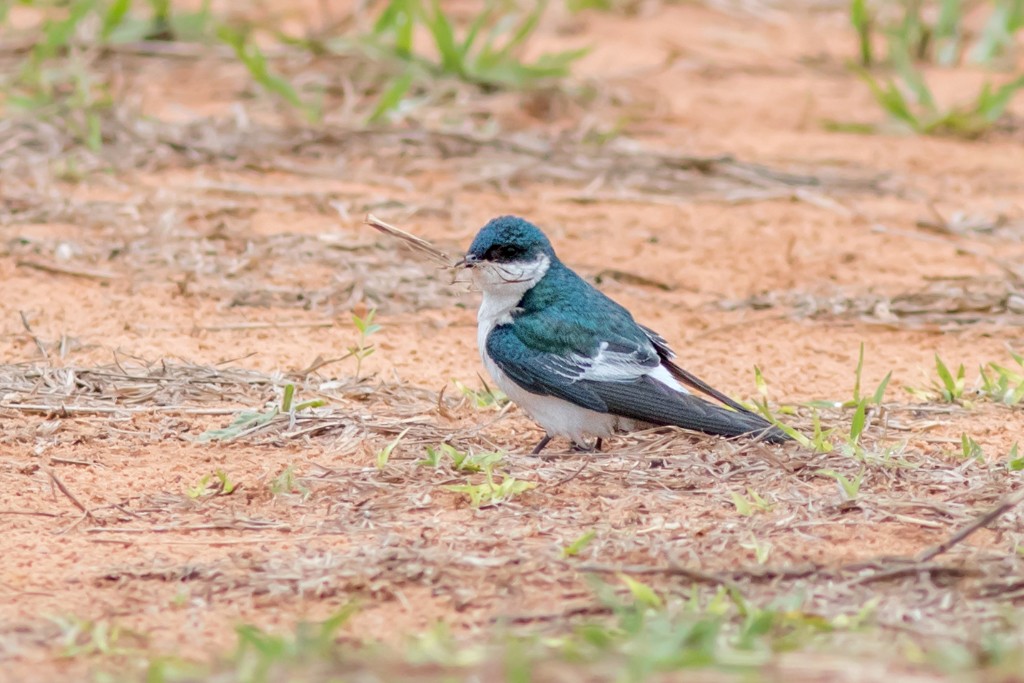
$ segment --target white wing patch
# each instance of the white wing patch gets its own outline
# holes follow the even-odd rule
[[[584,380],[614,382],[629,382],[647,375],[674,390],[683,393],[690,393],[661,365],[652,363],[657,356],[641,349],[628,352],[610,351],[608,342],[602,342],[596,355],[592,357],[577,353],[567,357],[549,357],[546,364],[550,371],[573,382]]]
[[[664,366],[660,364],[648,373],[652,378],[681,393],[689,394],[690,393],[682,384],[678,382]]]
[[[631,381],[650,372],[652,359],[651,355],[639,350],[624,353],[608,350],[609,342],[601,342],[596,357],[590,358],[577,356],[584,364],[579,379],[598,381]]]

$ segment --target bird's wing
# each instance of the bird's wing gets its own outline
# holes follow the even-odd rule
[[[749,412],[737,412],[708,402],[696,396],[676,391],[648,374],[661,363],[660,356],[651,349],[651,358],[644,355],[642,347],[614,346],[609,342],[601,342],[595,354],[566,354],[540,351],[522,340],[512,324],[495,327],[488,337],[486,348],[488,355],[509,378],[531,393],[553,396],[599,413],[609,413],[657,425],[672,425],[709,433],[727,436],[764,432],[770,441],[780,437],[768,422]]]
[[[645,376],[660,364],[659,356],[650,344],[636,343],[620,338],[613,341],[597,341],[579,330],[575,330],[575,339],[579,342],[567,348],[564,342],[568,335],[565,326],[550,328],[548,333],[519,329],[514,324],[497,326],[488,336],[486,346],[488,355],[508,377],[531,393],[554,396],[598,412],[609,412],[607,404],[592,390],[594,384],[630,382]],[[552,339],[538,339],[537,334],[550,334]],[[541,351],[545,348],[556,347],[559,351]]]
[[[700,391],[737,411],[749,414],[755,414],[747,408],[715,389],[699,378],[677,365],[674,361],[676,354],[669,346],[666,340],[657,333],[646,326],[639,325],[650,340],[657,352],[661,360],[661,364],[668,370],[671,375],[684,384]]]

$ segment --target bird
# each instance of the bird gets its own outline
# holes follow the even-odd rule
[[[464,257],[454,265],[470,271],[472,283],[483,293],[478,312],[478,345],[482,363],[500,389],[545,430],[545,435],[531,452],[537,455],[556,437],[570,440],[576,450],[600,450],[604,439],[618,432],[627,432],[654,426],[672,426],[724,437],[748,436],[778,444],[791,438],[782,430],[677,365],[670,344],[655,331],[636,322],[630,312],[591,285],[560,260],[544,231],[524,218],[508,215],[494,218],[479,230]],[[721,403],[712,403],[686,389],[694,389]]]

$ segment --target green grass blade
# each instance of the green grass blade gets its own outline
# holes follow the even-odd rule
[[[1001,117],[1013,99],[1024,86],[1024,74],[1005,84],[993,92],[989,89],[989,84],[985,84],[976,104],[977,111],[988,123],[993,123]]]
[[[441,67],[443,72],[461,77],[466,76],[465,61],[465,56],[460,45],[456,43],[453,26],[444,13],[438,0],[433,0],[432,13],[425,16],[425,23],[430,31],[441,59]]]
[[[480,32],[487,23],[491,21],[494,15],[494,7],[493,2],[488,1],[484,10],[477,14],[467,31],[462,43],[461,50],[464,56],[469,54],[473,47]]]
[[[946,365],[936,353],[935,357],[936,369],[945,391],[948,395],[947,400],[954,400],[957,396],[957,384],[951,373]]]
[[[482,58],[486,63],[499,63],[509,61],[524,44],[536,29],[547,4],[546,0],[541,0],[513,32],[511,36],[499,50],[493,50],[493,44],[496,40],[489,41],[485,48]]]
[[[919,70],[914,65],[905,42],[901,40],[894,40],[891,44],[891,54],[896,71],[913,94],[917,102],[933,115],[937,112],[937,106],[932,93]]]
[[[107,9],[103,16],[100,33],[102,40],[107,41],[116,28],[123,22],[132,4],[132,0],[114,0]]]
[[[961,35],[961,29],[963,18],[962,0],[940,0],[940,11],[934,27],[934,35],[933,40],[936,45],[936,58],[939,63],[947,66],[955,64],[959,60]]]
[[[857,406],[851,423],[850,440],[851,445],[857,445],[866,425],[866,400],[861,400]]]
[[[851,22],[858,36],[860,63],[862,67],[870,67],[873,62],[873,58],[871,38],[871,29],[872,19],[865,0],[851,0],[849,13]]]
[[[396,110],[401,102],[408,92],[412,85],[413,81],[413,75],[408,72],[397,77],[392,83],[386,91],[382,94],[368,120],[371,123],[377,123],[387,118],[392,112]]]
[[[877,81],[873,76],[863,69],[858,69],[857,74],[867,85],[881,108],[894,118],[906,124],[915,131],[920,130],[922,125],[918,118],[911,110],[908,103],[903,95],[893,83],[889,82],[884,86]]]
[[[881,383],[878,386],[872,398],[872,402],[876,405],[881,405],[884,399],[884,395],[892,376],[892,371],[890,371],[883,379]]]
[[[217,31],[217,35],[220,40],[232,48],[240,62],[246,67],[254,81],[267,91],[280,97],[289,104],[303,112],[311,121],[317,117],[316,111],[304,102],[293,87],[288,81],[272,72],[262,51],[255,45],[250,42],[245,34],[233,28],[226,26],[220,26]]]

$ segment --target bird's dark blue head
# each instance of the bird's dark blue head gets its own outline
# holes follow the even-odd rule
[[[466,254],[463,265],[470,267],[483,262],[501,264],[519,263],[537,261],[542,254],[555,261],[555,253],[549,240],[539,228],[522,218],[514,216],[503,216],[491,220],[479,231]]]

